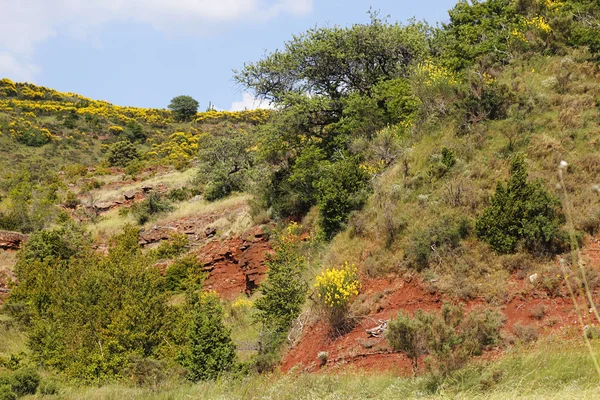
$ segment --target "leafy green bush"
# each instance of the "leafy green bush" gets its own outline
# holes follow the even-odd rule
[[[170,235],[169,240],[165,241],[163,240],[157,248],[153,252],[157,259],[167,259],[172,258],[184,253],[189,244],[188,236],[185,234],[174,233]]]
[[[178,259],[166,269],[165,281],[166,289],[172,291],[187,290],[187,289],[201,284],[204,274],[200,267],[202,266],[194,255],[188,255],[188,256]]]
[[[22,396],[30,394],[35,394],[41,379],[40,376],[36,370],[32,368],[26,368],[24,369],[20,369],[16,371],[12,374],[12,389],[18,396]]]
[[[110,166],[122,167],[126,167],[131,161],[139,159],[140,157],[139,153],[135,145],[128,141],[121,141],[113,144],[109,149],[107,155],[107,159]]]
[[[78,245],[72,241],[68,243],[76,253],[71,255],[70,247],[57,252],[58,257],[47,256],[40,260],[41,255],[55,252],[46,251],[46,246],[35,246],[44,250],[18,260],[16,270],[19,283],[13,290],[11,300],[25,305],[21,312],[29,313],[29,323],[26,327],[29,339],[29,345],[36,360],[49,368],[53,368],[79,379],[100,381],[114,377],[121,372],[131,353],[150,358],[157,353],[159,346],[163,344],[165,335],[172,327],[163,280],[157,268],[153,268],[154,259],[142,253],[139,243],[139,231],[132,227],[126,227],[123,234],[113,239],[107,256],[95,254],[88,240],[81,240]],[[28,375],[23,375],[23,382],[32,382]]]
[[[520,245],[531,252],[540,253],[553,253],[560,250],[564,245],[564,237],[560,228],[564,218],[560,209],[560,201],[548,193],[542,186],[540,182],[528,183],[525,164],[523,158],[516,158],[511,164],[511,177],[505,186],[498,182],[495,195],[491,198],[490,205],[476,221],[476,230],[478,237],[489,244],[497,253],[515,253]]]
[[[168,107],[173,113],[174,117],[177,121],[188,121],[195,116],[198,111],[199,104],[196,100],[189,96],[182,95],[176,97],[172,99]]]
[[[344,225],[347,221],[349,214],[353,211],[361,208],[367,200],[369,192],[368,177],[365,171],[360,167],[358,159],[350,157],[344,159],[332,164],[325,170],[323,175],[316,185],[318,192],[317,199],[317,203],[319,207],[319,224],[326,239],[331,239]]]
[[[189,342],[181,357],[181,362],[188,371],[188,379],[195,381],[216,379],[221,373],[229,371],[233,367],[235,359],[235,347],[230,336],[230,330],[223,324],[223,312],[218,296],[214,293],[202,293],[195,304],[189,331]]]
[[[185,187],[173,189],[167,194],[167,198],[172,201],[177,202],[185,201],[190,199],[192,196],[192,192],[189,188]]]
[[[398,314],[395,319],[391,320],[388,324],[388,329],[386,337],[391,347],[396,351],[403,352],[408,357],[411,362],[411,366],[414,374],[418,371],[418,364],[419,358],[427,354],[427,342],[425,332],[425,327],[419,310],[414,318],[405,313]]]

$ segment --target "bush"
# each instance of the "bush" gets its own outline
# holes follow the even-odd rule
[[[12,390],[18,395],[16,396],[22,396],[30,394],[35,394],[41,379],[37,371],[31,368],[27,368],[23,369],[19,369],[12,374],[11,381]]]
[[[107,155],[107,159],[110,166],[122,167],[126,167],[131,161],[139,159],[140,156],[137,149],[134,144],[128,141],[121,141],[115,143],[110,147]]]
[[[341,230],[346,223],[351,212],[360,209],[364,204],[368,196],[369,185],[368,184],[368,176],[362,167],[360,167],[358,158],[348,157],[330,165],[323,171],[323,175],[316,184],[317,192],[317,203],[319,207],[319,224],[326,239],[331,239],[337,232]]]
[[[9,384],[0,384],[0,400],[16,400],[18,395],[14,392]]]
[[[192,255],[187,256],[177,260],[167,268],[165,280],[166,282],[166,289],[172,291],[187,290],[188,286],[192,287],[201,283],[204,275],[201,269],[201,264],[199,264],[197,258]]]
[[[399,351],[405,353],[410,360],[413,373],[418,372],[418,359],[427,353],[427,344],[426,337],[424,333],[425,329],[422,319],[416,313],[415,318],[411,318],[407,313],[400,313],[397,317],[389,322],[386,337],[390,345],[395,351]]]
[[[188,121],[195,116],[198,111],[199,104],[196,100],[189,96],[181,95],[183,96],[178,96],[172,99],[168,107],[173,113],[175,120],[183,122]]]
[[[194,307],[189,333],[189,343],[181,357],[182,363],[189,373],[188,378],[193,381],[216,379],[221,373],[231,370],[234,364],[235,356],[235,347],[230,336],[230,330],[223,324],[223,313],[218,296],[214,293],[202,293]]]
[[[358,295],[361,285],[357,273],[356,266],[346,263],[340,268],[333,268],[325,270],[322,274],[316,277],[316,282],[314,286],[316,290],[318,299],[322,307],[326,310],[327,316],[331,325],[335,329],[343,329],[347,321],[348,308],[351,300]]]
[[[131,211],[137,220],[138,224],[142,225],[149,221],[152,217],[164,212],[170,212],[173,208],[170,202],[157,193],[151,193],[143,202],[137,203],[131,207]]]
[[[66,197],[64,204],[64,206],[71,209],[75,209],[81,202],[75,193],[68,191]]]
[[[42,395],[46,396],[47,395],[54,396],[52,395],[57,395],[59,391],[59,386],[55,380],[49,380],[46,379],[42,380],[38,388],[38,392]]]
[[[506,186],[499,183],[495,194],[491,199],[491,204],[476,221],[476,230],[478,237],[489,244],[497,253],[515,253],[520,245],[532,252],[539,253],[548,252],[553,253],[561,250],[565,242],[564,235],[560,228],[564,218],[560,210],[560,201],[543,189],[540,182],[528,183],[525,164],[522,158],[517,158],[512,162],[511,171],[511,177]]]
[[[168,241],[162,241],[158,247],[154,252],[157,259],[167,259],[175,257],[185,252],[189,244],[188,238],[186,234],[172,233]]]
[[[123,127],[119,126],[110,126],[108,129],[109,133],[110,133],[113,135],[118,136],[124,132],[124,131]]]
[[[188,200],[192,197],[192,193],[190,189],[185,187],[180,188],[172,189],[167,195],[168,199],[175,202],[179,202]]]
[[[429,355],[428,366],[431,371],[442,376],[447,376],[452,372],[463,367],[471,357],[481,355],[483,350],[488,349],[499,343],[500,339],[500,330],[504,323],[504,319],[500,313],[487,309],[476,309],[466,316],[462,307],[444,304],[440,314],[429,313],[418,310],[412,318],[406,314],[401,314],[394,320],[390,321],[386,335],[391,347],[395,350],[404,352],[411,360],[411,364],[416,372],[419,357],[423,355]]]
[[[429,266],[430,259],[433,252],[432,247],[440,251],[457,248],[460,244],[460,240],[466,238],[469,234],[471,230],[471,224],[469,220],[463,217],[459,218],[447,216],[443,216],[440,221],[423,230],[417,232],[413,235],[409,244],[405,250],[405,255],[409,265],[419,270],[423,270]]]
[[[267,361],[276,359],[277,352],[285,336],[300,313],[305,300],[308,287],[303,276],[306,268],[305,259],[299,255],[297,247],[300,240],[298,234],[300,228],[297,224],[291,223],[284,232],[279,235],[273,246],[274,254],[268,256],[266,264],[269,269],[267,280],[260,287],[261,297],[256,300],[255,305],[257,312],[255,318],[261,325],[262,337],[260,345],[259,356],[263,363],[262,367],[257,364],[257,369],[268,369]]]

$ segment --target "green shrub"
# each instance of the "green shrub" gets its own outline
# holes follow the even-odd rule
[[[40,147],[50,142],[52,137],[48,135],[46,130],[34,129],[35,128],[30,128],[23,131],[18,135],[17,139],[19,142],[32,147]]]
[[[218,176],[214,176],[210,182],[206,186],[204,192],[204,196],[205,200],[210,201],[215,201],[226,197],[234,191],[239,189],[239,188],[235,181],[229,176],[225,174],[218,174]]]
[[[77,206],[82,203],[81,202],[75,193],[68,191],[66,197],[64,204],[65,207],[73,209],[77,208]]]
[[[107,159],[110,166],[122,167],[126,167],[131,161],[139,159],[140,156],[137,149],[134,144],[128,141],[121,141],[113,144],[109,149],[107,155]]]
[[[0,384],[0,400],[15,400],[17,399],[17,395],[12,389],[11,385],[7,384]]]
[[[137,203],[132,206],[130,211],[136,218],[138,224],[142,225],[149,221],[153,217],[161,213],[172,211],[173,207],[169,201],[156,192],[152,192],[145,200],[140,203]]]
[[[275,360],[279,349],[286,334],[299,314],[305,301],[308,287],[303,275],[306,269],[306,260],[298,254],[299,237],[297,232],[299,228],[297,224],[291,223],[284,232],[280,233],[273,247],[275,253],[268,256],[266,264],[269,268],[268,277],[265,283],[260,286],[261,297],[256,300],[255,305],[257,312],[255,318],[261,325],[261,339],[259,355],[262,365],[257,365],[258,370],[271,369],[266,361]]]
[[[499,183],[490,205],[476,221],[476,230],[478,237],[489,244],[497,253],[515,253],[520,245],[533,253],[553,253],[561,250],[565,242],[564,235],[560,228],[564,218],[560,209],[560,201],[548,193],[542,186],[540,182],[528,183],[525,164],[522,158],[516,158],[511,164],[511,177],[505,186]]]
[[[331,239],[346,223],[351,212],[361,208],[367,200],[369,192],[368,176],[364,170],[360,167],[358,158],[349,157],[332,164],[323,171],[323,175],[316,184],[317,192],[317,203],[319,207],[319,224],[326,239]]]
[[[410,360],[413,373],[418,372],[418,359],[427,353],[427,344],[426,337],[424,333],[425,329],[422,319],[417,312],[414,318],[405,313],[398,314],[397,317],[389,322],[386,337],[391,347],[396,351],[403,352]]]
[[[36,370],[31,368],[27,368],[23,369],[16,370],[12,375],[12,383],[11,383],[13,391],[19,396],[22,396],[30,394],[35,394],[39,385],[41,379],[40,376]]]
[[[181,188],[172,189],[167,195],[167,198],[172,201],[177,202],[179,202],[189,200],[192,196],[191,190],[189,188],[183,187]]]
[[[235,359],[235,346],[231,340],[230,331],[223,323],[223,312],[218,296],[214,293],[202,293],[194,306],[189,332],[189,342],[181,357],[182,364],[188,371],[188,378],[194,382],[215,379],[221,374],[228,371],[233,367]]]
[[[200,284],[203,277],[203,274],[201,270],[201,265],[193,254],[188,256],[184,257],[177,260],[167,268],[165,277],[166,283],[166,289],[172,291],[186,290],[188,287],[189,279],[192,280],[190,287],[194,285]]]
[[[158,247],[154,250],[154,254],[157,259],[167,259],[175,257],[185,252],[189,244],[188,238],[186,234],[172,233],[168,241],[162,241]]]
[[[124,171],[127,175],[134,177],[141,173],[143,169],[143,162],[139,160],[133,160],[127,164]]]

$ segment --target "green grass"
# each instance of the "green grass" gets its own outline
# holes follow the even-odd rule
[[[193,385],[184,383],[156,391],[115,385],[98,388],[66,388],[61,393],[61,398],[68,399],[173,399],[238,399],[242,400],[275,399],[287,400],[314,399],[477,399],[595,399],[600,391],[600,379],[593,369],[589,355],[583,347],[575,343],[566,343],[550,339],[532,350],[517,349],[500,360],[475,363],[438,385],[430,375],[415,378],[399,377],[383,374],[369,374],[349,370],[339,373],[273,375],[253,376],[238,380],[225,379]],[[600,344],[596,343],[594,351],[600,351]]]
[[[27,342],[27,336],[24,331],[17,326],[17,325],[8,315],[0,313],[0,358],[7,358],[13,355],[17,355],[21,353],[28,353]]]

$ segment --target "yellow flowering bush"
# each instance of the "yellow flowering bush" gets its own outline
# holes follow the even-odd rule
[[[16,86],[14,82],[6,78],[5,78],[1,80],[0,81],[0,95],[3,95],[8,97],[12,97],[17,95],[18,94]]]
[[[422,80],[425,85],[429,86],[448,85],[453,86],[459,83],[455,73],[444,67],[436,64],[430,59],[419,64],[416,69],[416,73]]]
[[[329,308],[345,308],[353,297],[358,295],[361,285],[357,273],[357,268],[346,261],[341,268],[333,268],[327,269],[320,275],[316,277],[316,282],[314,286],[317,292],[317,296],[324,305]]]
[[[117,136],[123,133],[124,130],[123,127],[119,126],[110,126],[108,129],[109,133],[113,134],[113,135]]]
[[[153,148],[148,154],[148,156],[166,160],[169,163],[179,169],[185,168],[189,163],[198,153],[199,145],[202,135],[182,132],[175,132],[169,136],[168,140],[159,144],[153,144]]]
[[[539,30],[547,34],[552,32],[552,29],[544,17],[538,15],[532,18],[528,19],[525,20],[525,24],[527,27]]]

